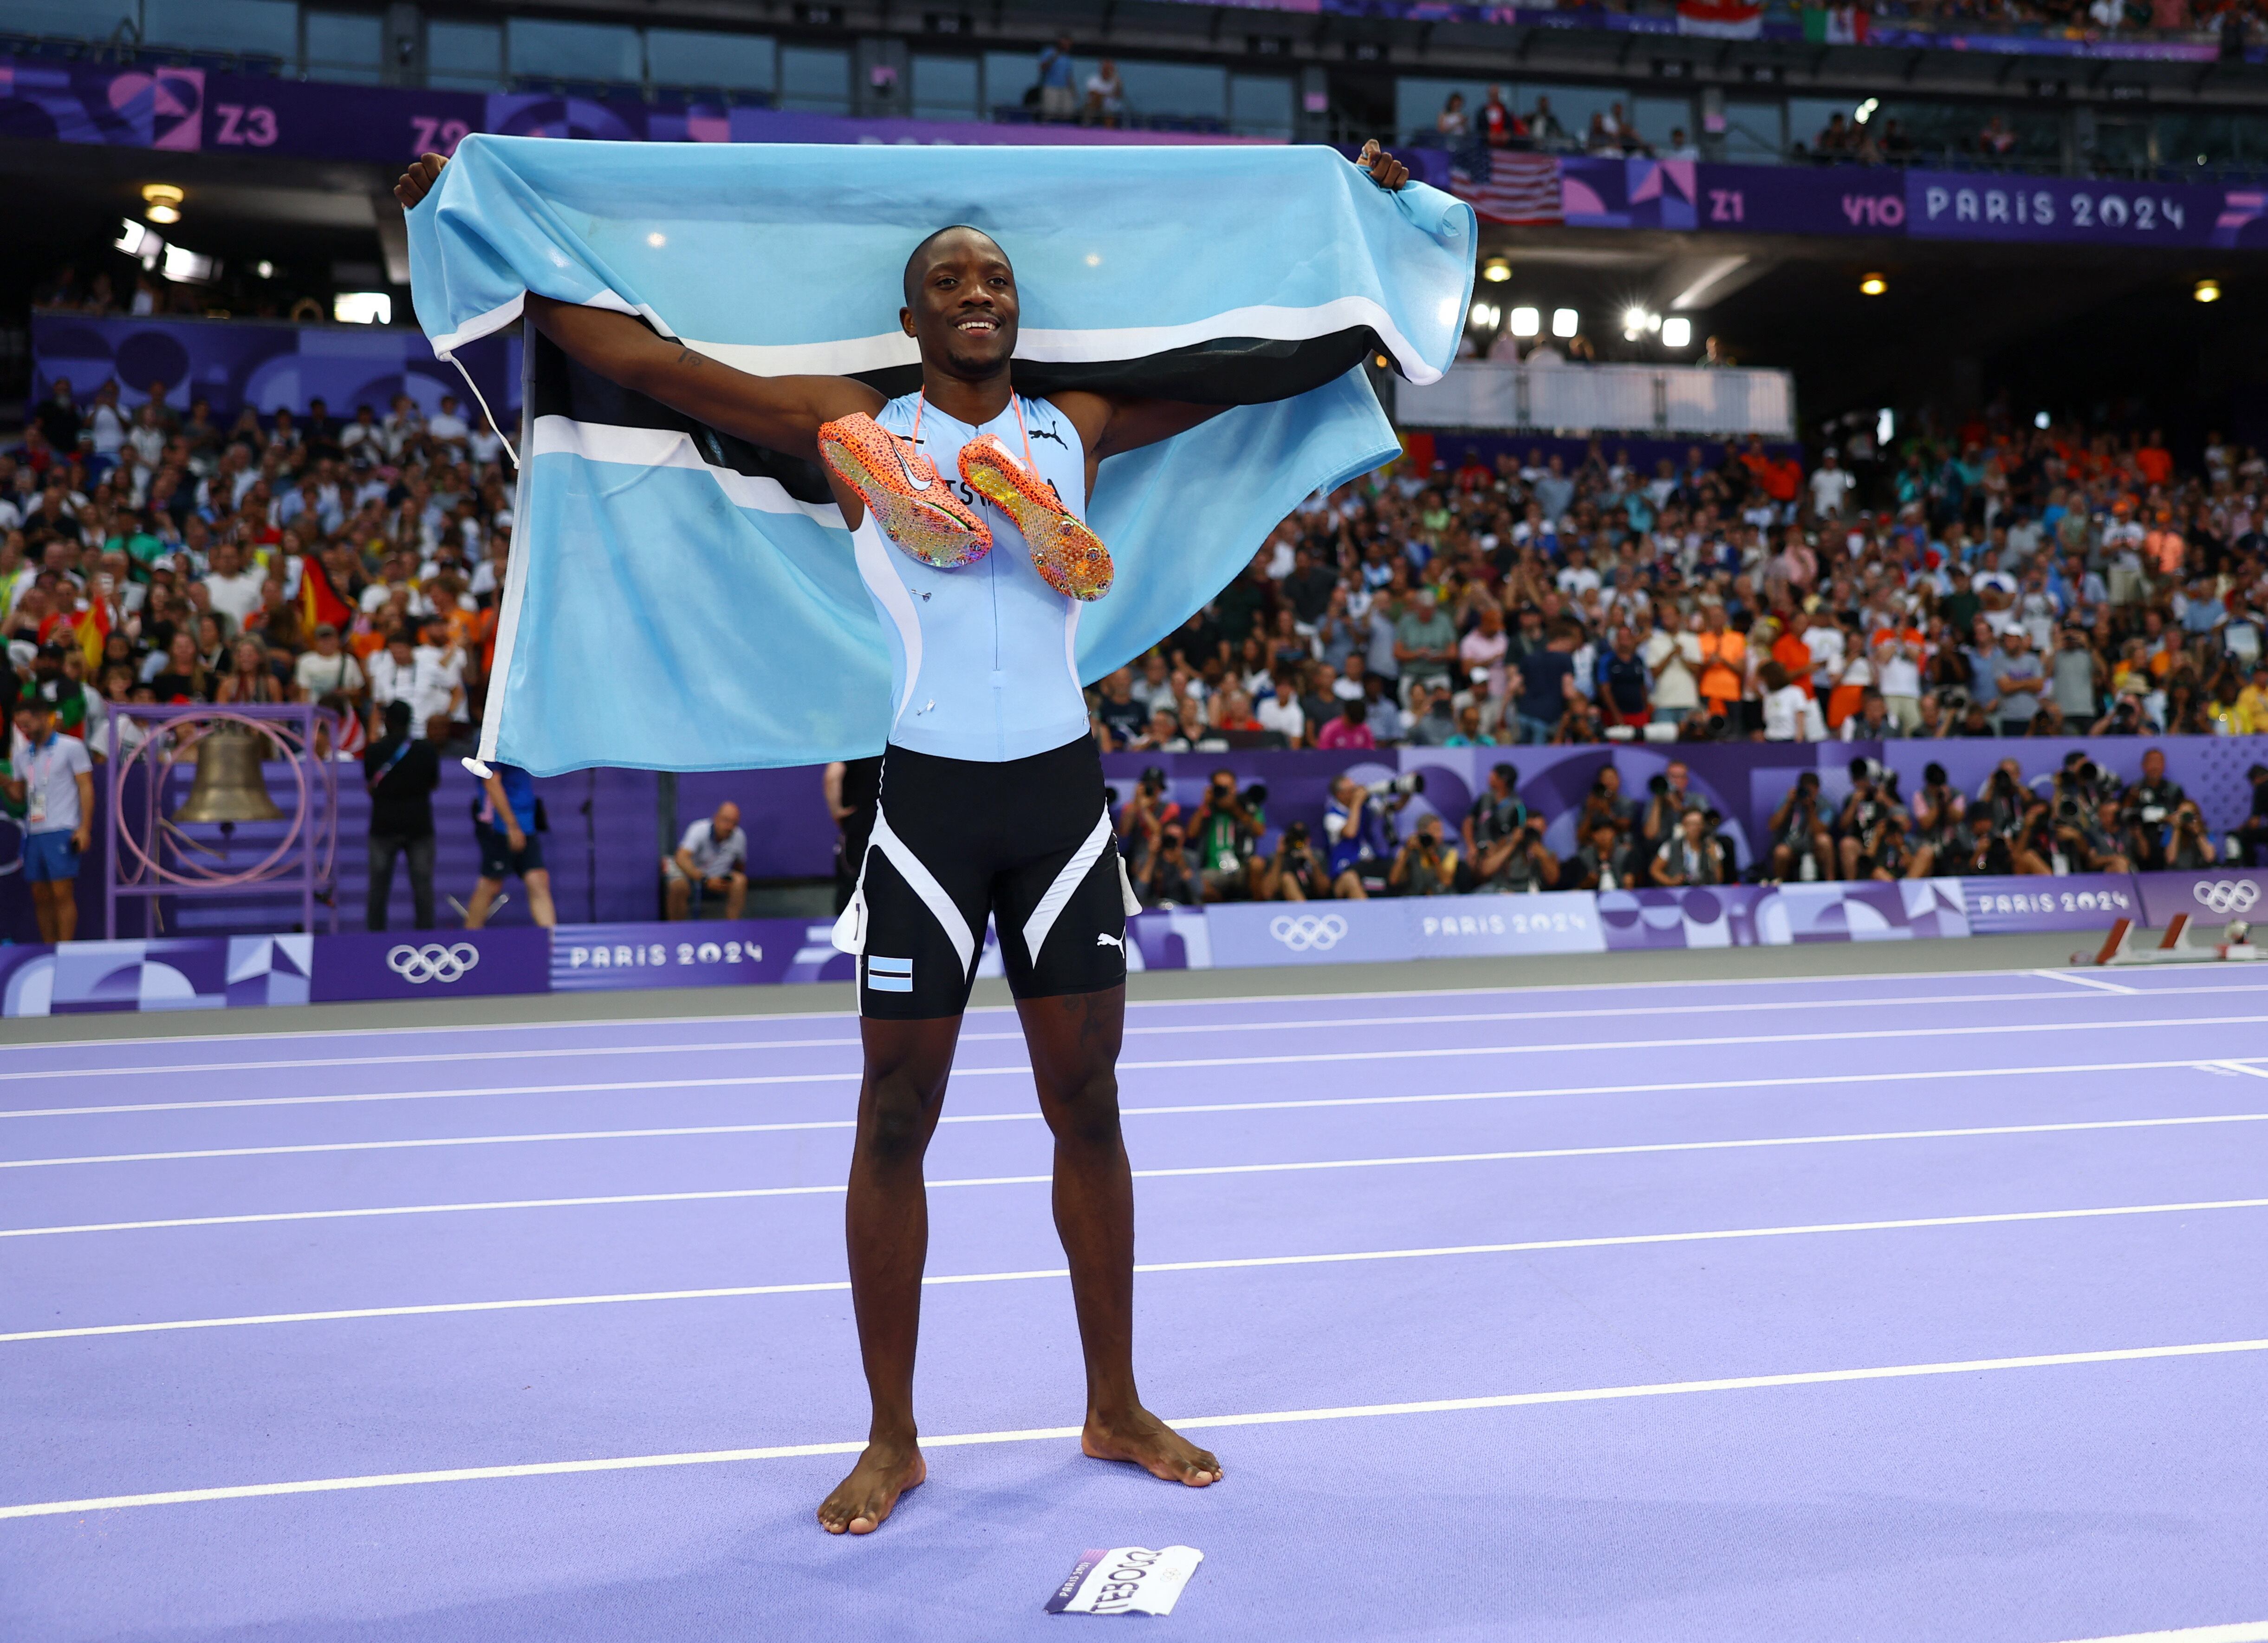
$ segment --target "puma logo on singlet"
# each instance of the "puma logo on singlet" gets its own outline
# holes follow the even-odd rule
[[[1123,952],[1123,942],[1122,938],[1114,937],[1107,933],[1099,932],[1097,936],[1098,947],[1106,946],[1117,948]]]
[[[1031,438],[1051,440],[1067,451],[1067,444],[1057,429],[1050,426],[1027,431]]]

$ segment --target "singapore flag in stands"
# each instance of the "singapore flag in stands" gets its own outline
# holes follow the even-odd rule
[[[1750,0],[1678,0],[1676,26],[1679,33],[1727,38],[1756,38],[1762,34],[1762,5]]]

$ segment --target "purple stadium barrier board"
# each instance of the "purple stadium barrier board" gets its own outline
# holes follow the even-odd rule
[[[2268,916],[2268,871],[2224,867],[2195,873],[2153,873],[2135,875],[2145,924],[2153,928],[2163,928],[2176,915],[2187,914],[2195,924],[2220,925],[2235,918],[2257,923]]]
[[[2118,918],[2140,919],[2142,904],[2132,874],[2100,874],[2053,878],[2032,877],[1949,881],[1962,886],[1970,931],[1977,935],[2058,931],[2105,932]]]
[[[1150,910],[1128,920],[1130,970],[1194,969],[1937,939],[2020,932],[2102,932],[2150,906],[2152,925],[2181,911],[2219,923],[2268,901],[2268,873],[2235,870],[2217,873],[1923,880],[1226,905]],[[855,961],[830,946],[831,920],[770,919],[333,935],[215,936],[0,947],[0,1016],[237,1008],[306,1003],[852,981]],[[978,977],[1002,974],[997,934],[988,928]]]
[[[1429,958],[1596,952],[1606,950],[1594,898],[1586,892],[1528,895],[1446,896],[1331,903],[1216,904],[1204,909],[1212,968],[1402,961]]]
[[[549,990],[550,932],[531,926],[467,930],[345,933],[316,937],[311,1002],[328,1002],[518,995]]]
[[[550,949],[550,991],[560,992],[775,984],[853,979],[855,961],[828,945],[832,924],[779,918],[761,920],[665,922],[563,926],[556,932]]]
[[[465,136],[475,133],[622,141],[776,143],[971,143],[1148,144],[1264,141],[1207,135],[1031,125],[990,129],[975,123],[856,118],[703,104],[647,104],[632,96],[600,98],[386,88],[233,75],[197,67],[99,65],[0,56],[0,137],[245,156],[276,154],[387,164],[409,160],[427,151],[450,154]]]

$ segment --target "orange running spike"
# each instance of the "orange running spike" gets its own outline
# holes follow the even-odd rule
[[[1090,528],[1071,513],[1051,487],[1031,468],[1020,462],[998,438],[986,433],[968,441],[961,449],[958,464],[964,480],[1010,516],[1025,539],[1035,568],[1051,587],[1080,601],[1098,600],[1108,592],[1116,574],[1108,549]]]
[[[952,569],[980,560],[992,547],[990,529],[946,486],[939,483],[933,464],[907,442],[890,434],[865,414],[854,414],[823,424],[817,434],[820,451],[829,469],[856,491],[872,512],[881,534],[910,556],[936,568]]]

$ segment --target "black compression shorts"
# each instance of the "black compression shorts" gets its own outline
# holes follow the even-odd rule
[[[963,1013],[983,950],[988,914],[997,926],[1003,968],[1017,998],[1034,998],[1097,991],[1123,984],[1126,973],[1122,878],[1098,752],[1091,737],[1005,763],[961,761],[890,747],[884,758],[879,812],[858,882],[860,1013],[879,1019],[920,1020]]]

